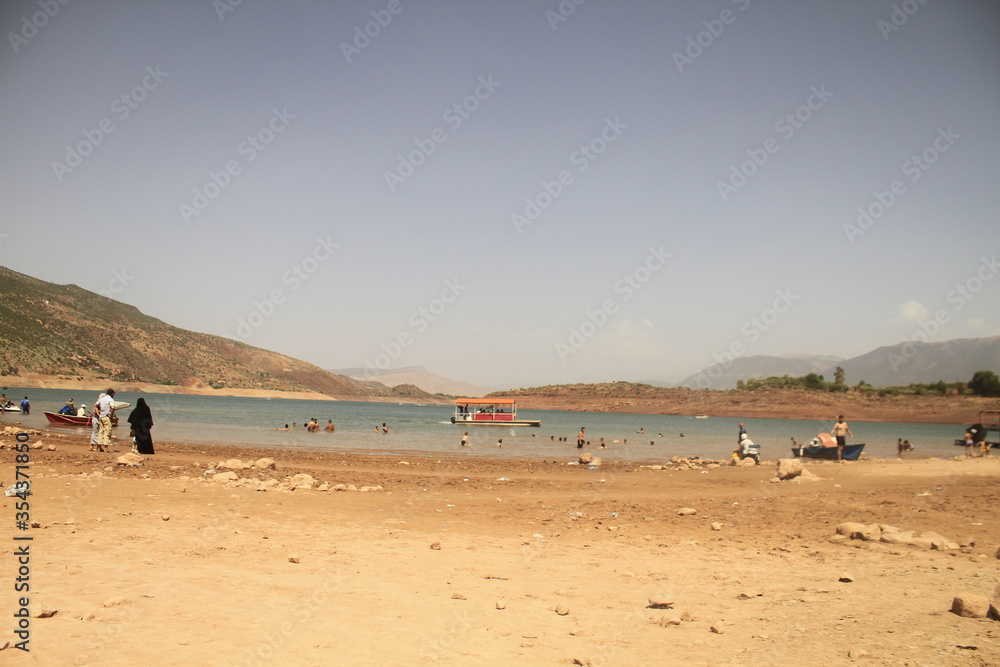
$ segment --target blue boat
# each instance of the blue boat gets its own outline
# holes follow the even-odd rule
[[[838,460],[838,448],[835,446],[831,447],[819,446],[801,446],[792,448],[793,455],[797,457],[811,458],[827,460]],[[865,442],[858,444],[850,444],[845,446],[840,457],[842,460],[853,461],[858,460],[865,446]]]

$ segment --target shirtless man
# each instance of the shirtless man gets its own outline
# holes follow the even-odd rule
[[[844,420],[844,416],[839,414],[837,423],[831,428],[831,434],[835,436],[837,442],[838,456],[838,461],[842,461],[842,453],[846,443],[846,436],[848,435],[853,436],[848,424]]]

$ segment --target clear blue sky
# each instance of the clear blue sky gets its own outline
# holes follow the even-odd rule
[[[101,291],[178,327],[237,338],[330,368],[423,365],[446,376],[492,386],[644,379],[677,380],[735,351],[740,355],[809,353],[849,357],[930,332],[930,340],[1000,335],[1000,269],[993,263],[1000,243],[1000,6],[990,2],[731,2],[488,2],[380,1],[323,3],[95,2],[3,2],[1,59],[0,264],[39,278]]]

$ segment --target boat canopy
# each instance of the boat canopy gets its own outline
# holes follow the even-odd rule
[[[455,401],[456,405],[514,405],[517,401],[512,398],[462,398]]]

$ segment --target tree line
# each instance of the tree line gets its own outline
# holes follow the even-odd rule
[[[736,391],[753,391],[763,389],[798,388],[821,391],[836,392],[846,392],[851,391],[867,395],[945,395],[952,394],[991,397],[1000,397],[1000,378],[994,371],[986,370],[976,371],[968,382],[946,382],[942,380],[932,383],[911,383],[907,385],[876,387],[862,380],[852,387],[845,383],[845,370],[838,366],[834,371],[833,381],[827,381],[822,374],[812,373],[797,377],[787,375],[737,381]]]

